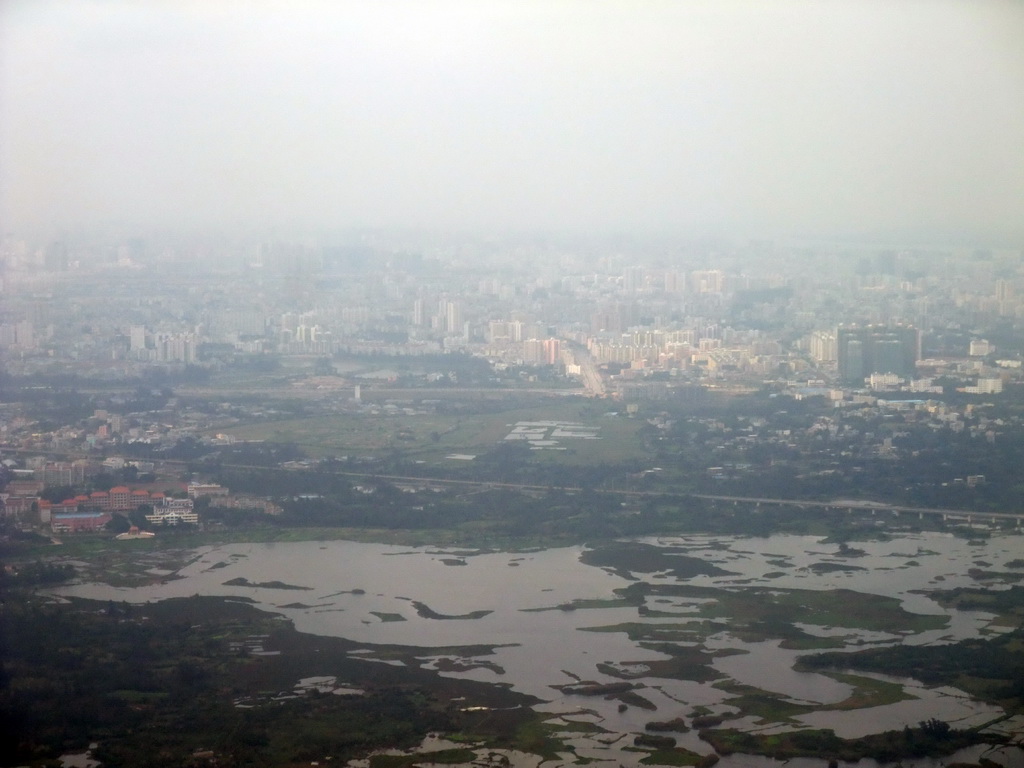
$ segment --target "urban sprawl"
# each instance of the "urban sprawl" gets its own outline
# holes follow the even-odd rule
[[[268,408],[210,384],[226,372],[289,370],[287,397],[308,399],[325,413],[410,414],[431,412],[443,393],[462,392],[467,399],[506,393],[605,402],[608,411],[642,419],[666,436],[680,424],[673,405],[707,397],[774,397],[776,414],[795,402],[813,401],[827,407],[806,423],[781,425],[773,415],[744,415],[734,422],[692,413],[685,420],[700,427],[709,460],[698,469],[709,482],[736,479],[756,465],[757,450],[835,457],[894,459],[921,450],[920,435],[950,433],[990,445],[1015,440],[1022,428],[1019,417],[992,406],[1021,390],[1024,343],[1024,262],[1021,251],[756,242],[675,244],[416,239],[411,236],[360,233],[326,243],[160,238],[5,239],[2,249],[0,343],[5,377],[20,382],[21,397],[0,402],[0,446],[6,482],[2,495],[6,516],[60,533],[101,528],[120,512],[144,526],[202,522],[192,503],[204,487],[227,504],[278,512],[269,498],[236,497],[201,476],[169,484],[159,454],[187,440],[208,447],[235,443],[231,424],[266,417]],[[33,415],[27,382],[36,380],[44,391],[102,392],[89,414],[60,423]],[[977,489],[993,479],[969,463],[949,467],[939,484]],[[45,498],[53,486],[69,489],[66,499]],[[431,361],[423,368],[396,365],[409,360]],[[455,361],[475,360],[472,376]],[[209,409],[194,406],[200,396],[214,403]]]

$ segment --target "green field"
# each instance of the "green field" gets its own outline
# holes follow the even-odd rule
[[[539,458],[576,464],[615,463],[642,458],[646,454],[639,433],[644,421],[610,414],[606,408],[576,401],[539,402],[536,406],[489,404],[494,410],[479,414],[401,413],[355,413],[259,422],[230,428],[229,433],[239,440],[293,443],[315,458],[334,456],[377,456],[398,451],[410,460],[461,465],[465,460],[445,458],[453,454],[478,456],[496,448],[517,422],[561,421],[581,424],[600,438],[595,440],[559,439],[557,447],[566,450],[539,450],[532,453]]]

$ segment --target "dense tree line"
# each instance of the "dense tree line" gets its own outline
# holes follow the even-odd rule
[[[943,645],[895,645],[849,653],[821,653],[802,656],[799,664],[806,669],[853,669],[915,678],[930,686],[954,685],[987,700],[999,702],[1013,709],[1024,707],[1024,629],[1019,628],[990,639],[978,639]],[[1003,606],[1011,604],[1018,610],[1024,605],[1024,588],[1015,587],[1004,593],[997,593]],[[975,607],[991,610],[997,605],[987,598],[994,593],[986,592],[986,599]],[[961,602],[960,607],[970,609],[970,603]]]
[[[798,757],[827,758],[832,762],[856,762],[864,758],[871,758],[880,763],[894,763],[906,758],[943,757],[972,744],[999,742],[1001,737],[967,730],[954,730],[945,722],[933,719],[919,723],[918,727],[888,731],[855,739],[842,739],[829,729],[807,729],[778,734],[766,735],[730,729],[708,730],[700,732],[701,738],[713,745],[718,754],[728,755],[737,752],[765,755],[780,760],[787,760]]]

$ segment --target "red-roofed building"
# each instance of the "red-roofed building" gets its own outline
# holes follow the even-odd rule
[[[37,496],[44,490],[44,482],[36,480],[12,480],[6,485],[5,492],[13,496],[26,497],[32,497]]]
[[[110,499],[109,510],[128,511],[133,509],[132,504],[132,492],[127,486],[117,486],[110,489],[109,495]]]
[[[51,517],[51,530],[56,533],[67,533],[90,532],[100,530],[111,520],[111,514],[105,511],[63,512],[54,511]]]

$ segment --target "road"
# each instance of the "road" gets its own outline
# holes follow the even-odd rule
[[[513,399],[519,397],[560,397],[587,394],[587,390],[580,388],[543,388],[537,387],[509,388],[487,387],[471,388],[467,387],[433,388],[392,388],[362,385],[360,395],[361,401],[374,401],[390,399],[410,401],[428,399]],[[178,397],[209,398],[225,398],[230,396],[251,397],[258,395],[265,399],[303,399],[307,400],[352,399],[354,385],[325,389],[294,387],[271,389],[263,389],[188,387],[176,387],[174,393]]]
[[[580,366],[584,384],[588,392],[595,397],[603,397],[606,393],[605,385],[594,361],[588,350],[577,344],[573,344],[571,350],[575,360],[576,364]]]
[[[990,512],[959,509],[918,507],[863,500],[839,499],[824,501],[786,498],[758,497],[690,493],[683,491],[661,490],[640,490],[585,488],[578,486],[555,486],[475,480],[462,480],[423,476],[408,476],[376,473],[368,471],[358,472],[309,468],[313,471],[328,471],[332,474],[353,478],[382,480],[393,483],[425,487],[442,486],[482,489],[499,488],[535,492],[559,491],[573,493],[585,491],[629,497],[689,497],[719,502],[759,506],[786,506],[804,509],[817,509],[834,512],[845,511],[877,512],[890,514],[925,515],[967,520],[1008,520],[1024,522],[1024,513]],[[250,465],[224,464],[224,468],[265,472],[279,472],[300,471],[300,468],[269,467]],[[164,459],[156,461],[162,467],[185,467],[188,462]],[[0,453],[38,453],[34,451],[4,447]],[[69,461],[74,456],[67,454],[62,457]]]
[[[738,503],[791,506],[801,508],[818,508],[830,511],[851,510],[879,512],[938,515],[945,517],[1022,520],[1024,514],[985,512],[957,509],[930,508],[888,504],[879,502],[844,499],[827,501],[757,497],[691,494],[695,498]]]
[[[579,486],[555,486],[476,480],[460,480],[434,477],[398,475],[334,470],[331,474],[355,478],[380,480],[397,484],[425,487],[441,486],[483,489],[499,488],[523,491],[540,492],[558,491],[576,493],[584,491],[628,497],[688,497],[720,502],[730,502],[737,505],[741,504],[786,506],[836,512],[855,510],[895,514],[926,515],[967,520],[1003,520],[1024,521],[1024,513],[1005,513],[955,509],[929,508],[845,499],[825,501],[806,500],[800,499],[699,494],[676,491],[583,488]],[[263,467],[244,465],[222,465],[226,468],[265,471],[295,471],[279,467]],[[170,465],[184,465],[184,462],[164,461]]]

